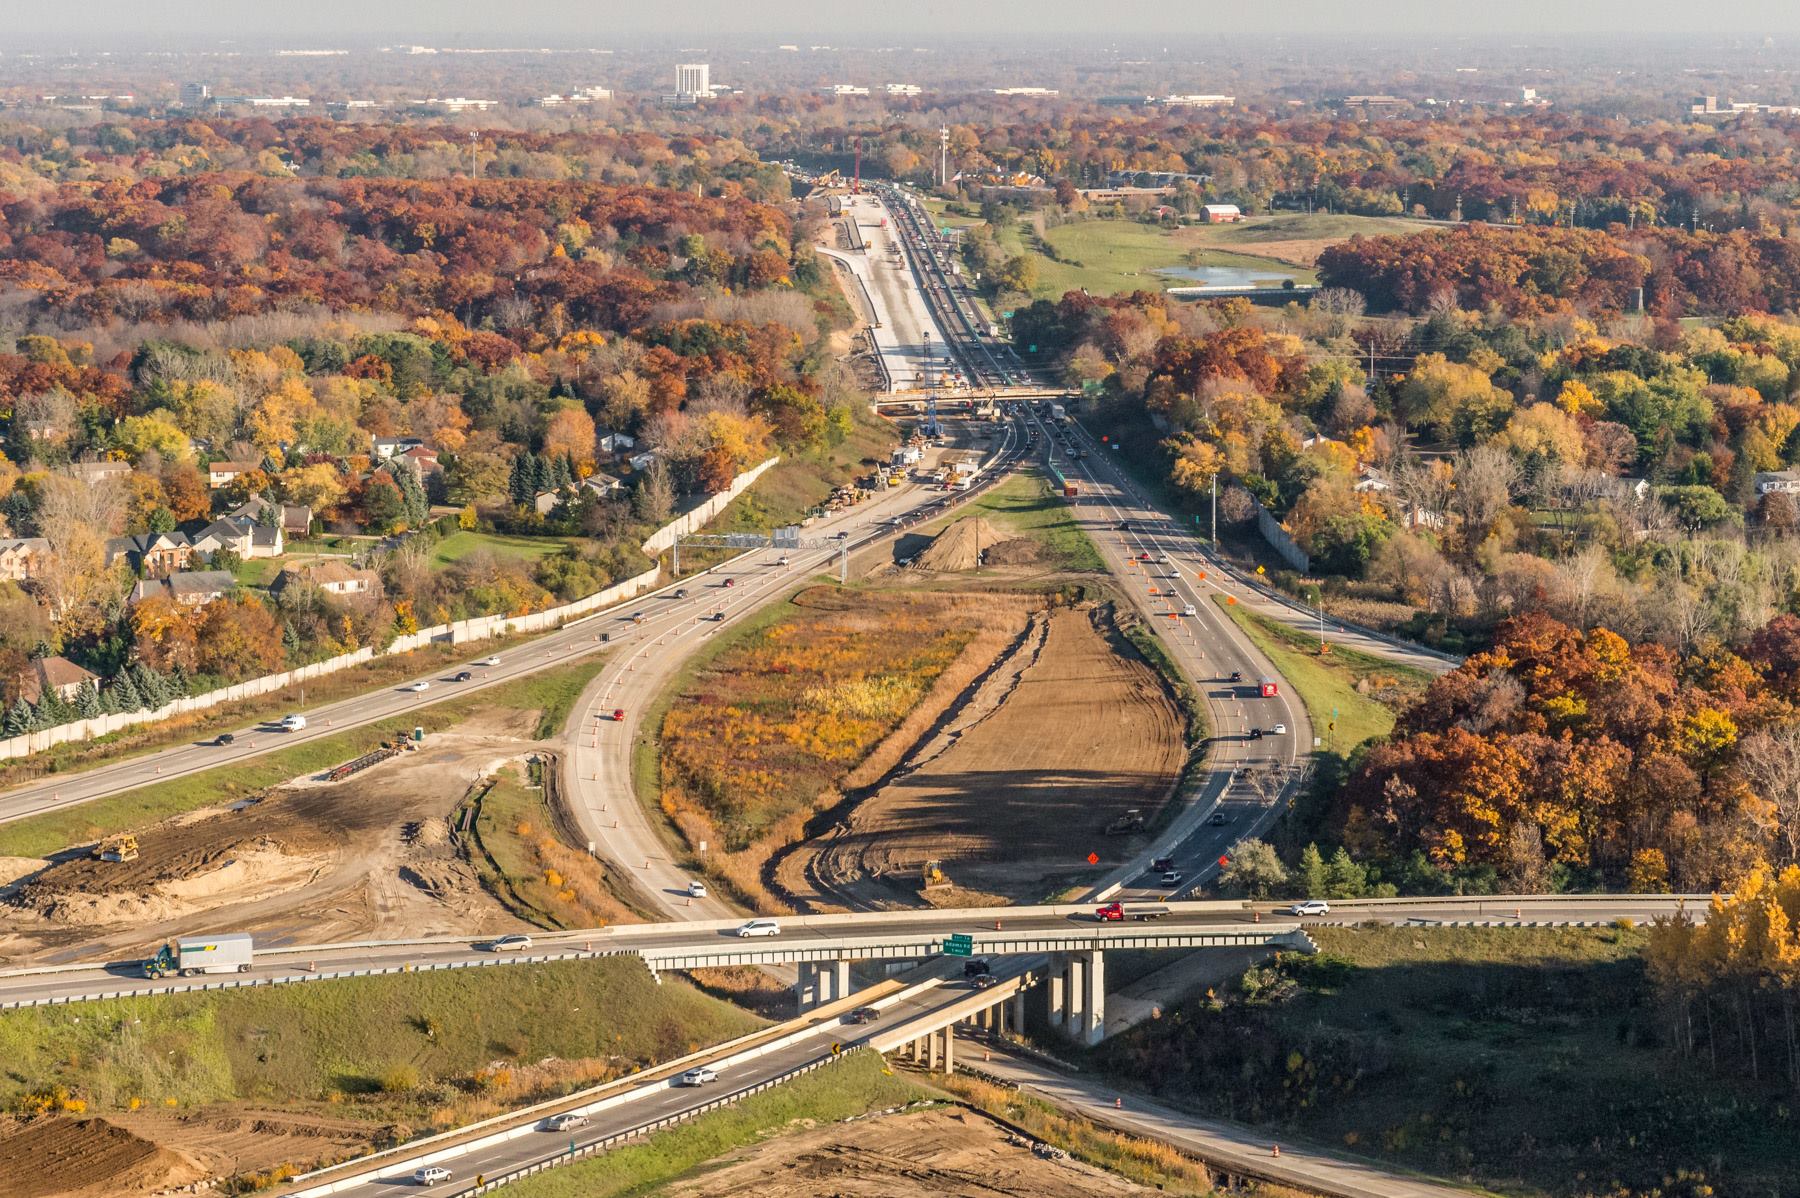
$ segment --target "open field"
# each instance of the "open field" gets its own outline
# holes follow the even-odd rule
[[[438,568],[451,565],[477,552],[486,551],[503,560],[533,560],[563,552],[571,542],[560,538],[528,537],[459,530],[442,539],[434,547],[431,560]]]
[[[1170,1101],[1512,1194],[1589,1198],[1600,1195],[1754,1195],[1800,1193],[1800,1157],[1793,1152],[1792,1114],[1778,1082],[1756,1087],[1743,1078],[1707,1076],[1702,1063],[1681,1061],[1661,1040],[1665,1022],[1644,977],[1642,932],[1629,930],[1363,928],[1313,928],[1320,957],[1285,956],[1279,965],[1255,970],[1255,997],[1228,994],[1219,1008],[1194,999],[1099,1048],[1094,1059],[1109,1072]]]
[[[89,1125],[62,1114],[0,1128],[0,1163],[20,1146],[34,1149],[32,1176],[53,1184],[31,1193],[68,1193],[84,1180],[106,1180],[108,1196],[140,1193],[203,1176],[317,1164],[620,1075],[750,1031],[757,1020],[670,977],[659,986],[640,962],[622,959],[355,979],[301,986],[188,994],[9,1013],[0,1023],[0,1050],[8,1063],[0,1087],[8,1108],[33,1091],[64,1088],[72,1105],[85,1104]],[[94,1159],[108,1160],[108,1172],[89,1178]]]
[[[1416,233],[1432,225],[1404,218],[1320,213],[1279,213],[1252,217],[1235,224],[1193,226],[1194,240],[1201,247],[1234,251],[1240,254],[1269,258],[1304,267],[1311,267],[1325,247],[1356,237]]]
[[[1154,820],[1185,763],[1184,721],[1155,670],[1138,659],[1111,624],[1107,608],[1053,606],[1034,613],[1026,630],[887,775],[865,791],[851,792],[851,804],[828,835],[798,847],[781,863],[783,887],[828,902],[917,903],[922,864],[941,859],[961,895],[1034,901],[1084,875],[1116,865],[1136,847],[1136,838],[1105,836],[1106,825],[1132,807]],[[1102,857],[1097,867],[1083,860],[1091,850]]]
[[[347,761],[385,740],[423,726],[428,733],[441,732],[479,711],[528,712],[532,718],[525,735],[542,736],[559,730],[572,704],[604,660],[600,655],[461,697],[445,691],[446,699],[419,708],[417,714],[385,720],[264,755],[249,761],[132,790],[67,809],[0,825],[0,857],[43,857],[111,833],[138,829],[166,818],[217,803],[226,802]]]
[[[1228,605],[1217,595],[1214,599],[1271,660],[1306,706],[1315,730],[1328,751],[1346,754],[1367,739],[1386,735],[1392,730],[1398,713],[1423,693],[1431,680],[1423,673],[1352,650],[1334,646],[1329,654],[1319,655],[1317,639],[1249,612],[1239,605]]]
[[[1157,271],[1186,265],[1222,267],[1248,271],[1277,285],[1286,277],[1307,285],[1317,280],[1308,267],[1291,265],[1274,254],[1258,254],[1254,241],[1241,248],[1226,249],[1204,236],[1205,228],[1191,226],[1172,229],[1125,220],[1079,220],[1044,230],[1043,241],[1056,252],[1056,259],[1035,255],[1040,281],[1033,294],[1039,298],[1059,298],[1065,291],[1082,289],[1104,294],[1142,290],[1157,291],[1192,281]]]

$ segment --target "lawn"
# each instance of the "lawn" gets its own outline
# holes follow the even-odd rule
[[[459,530],[444,538],[435,545],[432,557],[433,564],[441,568],[451,565],[481,550],[485,550],[502,560],[533,560],[563,552],[573,542],[566,538],[536,538]]]
[[[920,534],[935,535],[957,519],[977,514],[1016,534],[1036,540],[1046,548],[1055,567],[1068,571],[1104,572],[1105,565],[1093,543],[1074,518],[1073,509],[1067,501],[1053,492],[1046,476],[1036,468],[1021,471],[979,496],[950,516],[920,528]]]
[[[1157,273],[1158,269],[1188,265],[1227,267],[1253,271],[1277,284],[1287,276],[1304,285],[1317,281],[1310,270],[1276,263],[1269,258],[1212,247],[1203,242],[1200,228],[1168,229],[1126,220],[1082,220],[1047,229],[1042,238],[1062,261],[1036,256],[1040,280],[1033,294],[1040,298],[1057,298],[1067,291],[1084,289],[1094,293],[1110,294],[1140,290],[1156,291],[1193,281]]]
[[[600,861],[562,839],[546,802],[541,764],[533,763],[527,778],[518,764],[505,767],[478,798],[472,840],[473,856],[485,887],[517,916],[540,927],[563,929],[604,926],[633,919],[631,911],[608,885],[606,870]]]
[[[1214,599],[1269,658],[1305,704],[1315,732],[1329,752],[1345,754],[1368,738],[1386,736],[1393,728],[1398,712],[1424,691],[1431,680],[1424,673],[1336,645],[1327,656],[1319,656],[1316,638],[1252,613],[1215,595]]]
[[[477,709],[538,710],[541,724],[560,729],[576,697],[602,665],[601,658],[591,658],[470,694],[451,695],[420,710],[275,751],[250,760],[115,794],[76,806],[0,825],[0,856],[42,857],[114,832],[139,828],[177,814],[224,802],[350,760],[382,740],[410,732],[416,725],[430,732],[448,729]]]
[[[235,1100],[274,1104],[345,1100],[372,1119],[429,1117],[488,1066],[522,1068],[552,1058],[592,1065],[567,1075],[571,1083],[603,1080],[752,1031],[761,1021],[668,975],[659,983],[635,957],[589,961],[392,975],[280,986],[133,998],[10,1012],[0,1021],[0,1050],[9,1064],[0,1081],[0,1098],[9,1108],[26,1091],[63,1084],[95,1110],[117,1110],[141,1103],[184,1107]],[[415,1083],[377,1094],[396,1071]]]
[[[1367,926],[1311,929],[1320,956],[1285,955],[1279,966],[1251,971],[1254,985],[1241,994],[1220,986],[1221,1004],[1191,1000],[1100,1048],[1094,1058],[1106,1071],[1182,1106],[1516,1195],[1664,1195],[1669,1198],[1800,1193],[1800,1155],[1794,1152],[1793,1116],[1779,1083],[1758,1086],[1739,1076],[1708,1076],[1702,1064],[1680,1061],[1663,1042],[1666,1020],[1644,975],[1643,932],[1627,929],[1459,929]]]
[[[808,1128],[898,1106],[930,1096],[930,1092],[908,1078],[889,1070],[877,1053],[860,1050],[839,1061],[729,1107],[699,1117],[634,1144],[520,1181],[507,1189],[518,1198],[609,1198],[656,1193],[671,1181],[738,1148],[757,1143],[790,1129]]]

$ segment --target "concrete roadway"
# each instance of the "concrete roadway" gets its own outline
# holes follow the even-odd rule
[[[875,223],[888,215],[876,196],[845,197],[847,218],[856,220],[867,251],[861,254],[820,247],[822,252],[847,266],[866,286],[879,326],[871,330],[894,390],[910,390],[924,385],[928,362],[934,379],[945,362],[945,338],[903,266],[897,270],[887,247],[899,238],[891,220],[885,229]]]

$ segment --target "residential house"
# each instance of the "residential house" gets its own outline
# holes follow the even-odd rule
[[[0,539],[0,580],[21,581],[39,576],[47,564],[50,554],[48,542],[43,537]]]
[[[380,594],[382,585],[379,573],[369,569],[357,569],[342,561],[325,561],[305,566],[284,568],[273,583],[272,590],[279,593],[294,585],[313,585],[324,591],[338,595]]]
[[[1385,492],[1391,489],[1391,482],[1384,472],[1376,468],[1366,466],[1361,468],[1359,479],[1353,485],[1353,490],[1357,492]]]
[[[624,487],[623,482],[616,477],[604,472],[596,472],[581,481],[580,487],[594,492],[603,496],[622,491]]]
[[[1788,469],[1787,470],[1755,473],[1754,485],[1759,496],[1777,492],[1786,493],[1800,493],[1800,470]]]
[[[164,577],[189,566],[194,552],[190,537],[178,531],[164,532],[146,532],[108,539],[104,548],[106,566],[110,567],[122,560],[135,572],[150,577]]]
[[[219,461],[209,464],[208,470],[209,486],[216,489],[229,485],[240,476],[260,469],[260,464],[252,462]]]
[[[533,504],[536,511],[541,515],[547,515],[568,498],[573,488],[556,488],[538,492],[534,497]]]
[[[73,701],[85,683],[92,682],[98,686],[98,676],[61,656],[50,656],[32,662],[20,676],[20,697],[34,706],[48,693],[53,692],[65,701]]]
[[[613,432],[604,432],[597,435],[596,446],[598,453],[609,455],[618,455],[636,447],[636,439],[626,434]]]
[[[628,458],[628,463],[634,471],[640,471],[648,469],[657,459],[658,455],[655,450],[647,450],[633,455]]]
[[[110,480],[120,479],[130,474],[132,468],[129,463],[119,460],[105,460],[103,461],[75,462],[69,464],[65,471],[71,476],[77,478],[91,486]]]
[[[286,538],[304,537],[310,533],[312,512],[309,506],[294,504],[277,504],[258,495],[254,495],[227,514],[232,517],[245,517],[259,524],[264,522],[265,514],[272,509],[279,509],[278,525]]]
[[[396,459],[412,465],[421,481],[431,475],[440,473],[442,469],[436,450],[424,445],[414,445],[395,455]]]
[[[284,551],[283,529],[278,526],[264,526],[246,516],[226,516],[194,534],[191,542],[193,553],[209,556],[223,550],[236,554],[241,561],[281,556]]]
[[[130,593],[130,602],[134,604],[151,597],[168,598],[183,606],[201,606],[224,597],[236,587],[236,581],[229,572],[216,571],[178,571],[163,579],[144,579],[139,581]]]
[[[396,456],[410,449],[424,447],[424,441],[418,437],[372,437],[372,456],[377,460],[385,460]]]

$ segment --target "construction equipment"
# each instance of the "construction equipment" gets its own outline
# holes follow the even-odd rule
[[[139,847],[134,835],[122,834],[105,838],[96,845],[92,851],[92,857],[103,861],[119,863],[131,861],[139,858]]]
[[[1139,809],[1133,808],[1126,811],[1110,823],[1105,830],[1106,835],[1123,835],[1144,830],[1147,821]]]
[[[922,884],[922,889],[927,891],[935,889],[949,888],[952,884],[942,867],[941,861],[937,859],[927,860],[921,870]]]

